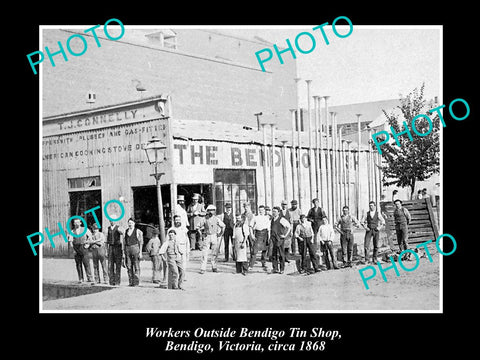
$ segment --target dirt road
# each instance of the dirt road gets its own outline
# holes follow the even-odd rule
[[[247,277],[235,273],[234,262],[220,262],[218,273],[212,273],[209,267],[204,275],[199,274],[200,263],[198,254],[193,256],[187,267],[187,280],[184,284],[186,291],[161,289],[151,282],[151,261],[141,261],[141,282],[139,287],[129,287],[125,269],[122,269],[122,285],[111,290],[75,297],[44,301],[43,310],[75,310],[86,311],[91,310],[114,311],[122,310],[155,311],[212,311],[216,310],[269,311],[349,311],[439,310],[440,302],[439,255],[434,248],[431,251],[433,260],[432,264],[426,258],[422,258],[417,269],[411,272],[405,272],[400,268],[400,277],[396,276],[393,269],[386,272],[388,282],[384,282],[377,268],[377,276],[368,282],[370,289],[365,289],[358,270],[366,265],[357,265],[352,268],[325,271],[314,275],[298,275],[292,262],[288,264],[285,274],[268,274],[263,271],[258,263]],[[75,264],[73,259],[48,259],[43,259],[43,282],[76,282]],[[272,263],[267,263],[270,270]]]

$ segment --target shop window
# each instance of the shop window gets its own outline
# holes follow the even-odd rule
[[[69,189],[86,189],[94,187],[100,187],[101,183],[100,176],[94,176],[90,177],[68,178],[68,185]]]
[[[243,203],[250,203],[253,212],[256,212],[257,203],[255,170],[223,169],[218,169],[214,171],[215,203],[217,209],[217,213],[222,213],[226,203],[231,203],[234,215],[243,212]]]

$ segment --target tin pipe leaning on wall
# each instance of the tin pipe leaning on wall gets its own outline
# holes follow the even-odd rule
[[[326,144],[326,151],[325,155],[326,159],[326,200],[327,204],[326,208],[328,209],[328,216],[331,216],[332,208],[332,198],[330,190],[331,188],[331,164],[330,147],[331,143],[330,138],[330,122],[328,114],[329,114],[328,109],[328,100],[331,96],[324,96],[325,102],[325,122]]]
[[[271,161],[270,165],[271,173],[271,203],[272,209],[273,209],[275,201],[275,171],[274,167],[275,167],[274,161],[275,149],[275,123],[270,123],[271,129]]]
[[[311,105],[310,88],[312,80],[305,80],[307,87],[307,98],[308,132],[308,154],[309,168],[308,166],[309,172],[309,180],[310,188],[308,194],[308,199],[313,199],[314,189],[314,179],[312,178],[313,174],[312,149],[312,131],[313,125],[312,127]]]
[[[324,204],[324,191],[323,180],[325,172],[325,163],[323,155],[323,133],[324,135],[322,120],[322,112],[321,101],[323,97],[322,96],[318,96],[318,111],[319,133],[319,159],[318,157],[319,162],[319,166],[320,172],[319,176],[320,182],[320,198],[322,206],[323,208]]]
[[[298,179],[297,183],[298,187],[298,204],[302,207],[302,201],[303,197],[302,190],[302,182],[301,159],[301,118],[302,120],[299,98],[299,83],[302,78],[295,78],[296,85],[297,89],[297,132],[298,157],[297,155],[298,163],[297,161],[298,166],[297,171]]]
[[[357,205],[356,203],[357,211],[357,219],[359,219],[361,215],[360,212],[360,193],[361,189],[360,182],[360,155],[361,133],[361,122],[360,118],[362,114],[356,114],[357,118],[357,149],[358,149],[357,153],[357,157],[358,163],[357,161],[356,182],[356,199]]]
[[[295,134],[296,114],[296,110],[294,109],[290,109],[291,115],[291,121],[292,125],[291,130],[292,140],[291,153],[291,159],[292,173],[291,171],[292,177],[292,199],[296,199],[296,194],[297,186],[296,188],[297,171],[296,167],[297,161],[297,159],[295,147]]]
[[[267,150],[266,129],[266,123],[261,123],[262,130],[263,134],[263,174],[264,195],[264,205],[266,206],[268,202],[268,198],[267,173]]]
[[[315,129],[314,127],[315,133],[315,145],[314,158],[315,168],[314,166],[316,178],[315,197],[320,199],[320,163],[319,140],[318,107],[318,100],[319,96],[313,95],[314,105],[314,115]]]

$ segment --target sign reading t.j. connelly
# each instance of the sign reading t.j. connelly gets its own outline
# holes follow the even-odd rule
[[[77,167],[76,161],[81,161],[86,167],[93,167],[113,163],[130,163],[146,160],[143,150],[145,144],[154,136],[160,139],[167,146],[169,141],[167,117],[165,115],[164,100],[156,98],[152,100],[127,104],[77,113],[45,118],[43,123],[42,156],[45,169],[66,169]]]

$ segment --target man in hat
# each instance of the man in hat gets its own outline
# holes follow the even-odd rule
[[[85,272],[87,276],[87,281],[94,285],[91,269],[90,262],[90,252],[89,248],[91,241],[92,235],[90,231],[81,226],[81,220],[77,218],[73,222],[74,229],[73,227],[72,233],[78,235],[83,234],[82,236],[74,237],[69,234],[67,237],[68,241],[72,243],[75,254],[75,259],[77,274],[79,279],[79,283],[83,283],[84,279],[82,265],[84,266]]]
[[[298,209],[298,201],[294,199],[291,202],[291,206],[288,210],[288,211],[290,222],[292,226],[292,238],[291,245],[292,255],[297,253],[297,243],[296,239],[295,232],[297,226],[300,222],[300,217],[301,211],[299,207]]]
[[[309,211],[307,214],[307,220],[308,220],[313,223],[312,224],[312,228],[314,232],[314,240],[317,246],[318,246],[317,240],[317,236],[319,229],[322,224],[322,219],[326,216],[325,212],[320,206],[320,202],[318,198],[316,198],[312,200],[313,206]]]
[[[109,275],[109,279],[110,285],[120,285],[121,279],[122,253],[124,252],[122,239],[123,235],[123,231],[112,221],[110,221],[110,225],[107,229],[108,260]]]
[[[354,238],[352,230],[352,226],[360,227],[360,222],[354,216],[349,213],[349,206],[344,206],[342,210],[343,213],[335,225],[335,229],[341,234],[340,239],[341,246],[342,252],[342,259],[343,267],[351,267],[353,251]]]
[[[366,215],[362,220],[362,225],[366,231],[364,241],[364,254],[365,252],[364,261],[367,264],[370,250],[370,243],[373,238],[373,252],[372,261],[375,265],[379,259],[377,259],[379,236],[379,232],[384,224],[385,224],[385,220],[381,214],[377,209],[376,203],[374,201],[370,201],[369,206],[369,210]]]
[[[168,231],[166,240],[159,250],[159,254],[167,261],[169,273],[172,275],[170,276],[168,288],[172,289],[185,290],[182,286],[183,281],[184,271],[182,260],[182,252],[176,238],[176,230],[171,228]]]
[[[95,222],[92,226],[93,233],[90,248],[92,252],[92,256],[94,271],[94,277],[96,282],[100,283],[101,281],[99,268],[101,264],[103,276],[103,282],[108,285],[107,257],[106,247],[105,240],[105,235],[99,231],[98,225]]]
[[[280,216],[284,217],[285,218],[290,222],[288,207],[287,206],[288,204],[286,200],[282,200],[281,203]]]
[[[227,262],[229,259],[229,251],[231,245],[232,247],[232,256],[235,261],[235,249],[232,242],[233,238],[233,230],[235,225],[235,221],[234,216],[232,212],[232,207],[230,203],[225,203],[225,209],[221,217],[222,222],[225,224],[225,228],[223,236],[224,242],[224,247],[225,261]]]
[[[161,242],[158,236],[159,234],[159,230],[153,227],[152,233],[152,237],[148,242],[146,246],[146,251],[150,256],[152,263],[152,283],[160,283],[161,279],[161,274],[162,266],[161,257],[159,251],[161,246]]]
[[[204,205],[199,203],[200,194],[194,194],[192,197],[192,201],[187,209],[187,213],[189,224],[189,229],[190,249],[195,250],[196,248],[200,248],[200,244],[202,241],[202,235],[200,229],[202,225],[206,212]]]
[[[129,279],[129,286],[139,286],[140,264],[140,260],[142,259],[143,239],[143,232],[139,229],[135,229],[135,220],[131,218],[127,221],[128,227],[126,231],[123,239],[124,243],[124,253],[126,261],[126,266]]]
[[[407,250],[409,246],[408,241],[408,226],[411,220],[411,216],[408,210],[404,208],[401,200],[397,199],[394,203],[395,207],[393,214],[395,225],[395,229],[398,243],[400,251]]]
[[[187,212],[185,209],[185,202],[184,195],[178,195],[177,200],[177,204],[175,205],[174,212],[174,216],[179,215],[183,226],[188,227],[189,223],[188,222],[188,217]]]
[[[209,251],[212,250],[211,257],[212,272],[217,272],[217,259],[222,236],[225,228],[225,224],[215,215],[216,211],[216,207],[213,205],[208,205],[207,209],[207,213],[205,217],[204,228],[204,234],[205,236],[202,248],[202,259],[200,272],[201,274],[205,273],[208,259]]]
[[[296,228],[295,232],[295,236],[298,241],[298,249],[301,257],[300,261],[299,272],[301,273],[305,273],[307,269],[306,259],[307,251],[308,249],[310,260],[315,273],[320,271],[318,264],[318,261],[315,249],[314,236],[313,230],[310,222],[306,220],[306,215],[302,214],[300,216],[300,222]]]
[[[258,209],[258,213],[253,219],[251,228],[253,233],[251,237],[252,239],[250,246],[250,268],[254,268],[253,267],[256,261],[256,255],[258,251],[261,251],[261,262],[263,270],[266,271],[266,258],[267,246],[268,240],[270,236],[270,219],[265,213],[265,206],[260,205]]]
[[[182,222],[180,215],[175,215],[173,219],[173,226],[169,229],[174,229],[176,233],[176,239],[182,255],[182,265],[184,270],[183,281],[186,281],[186,274],[187,262],[189,259],[190,250],[190,246],[188,236],[188,231],[186,227]]]

